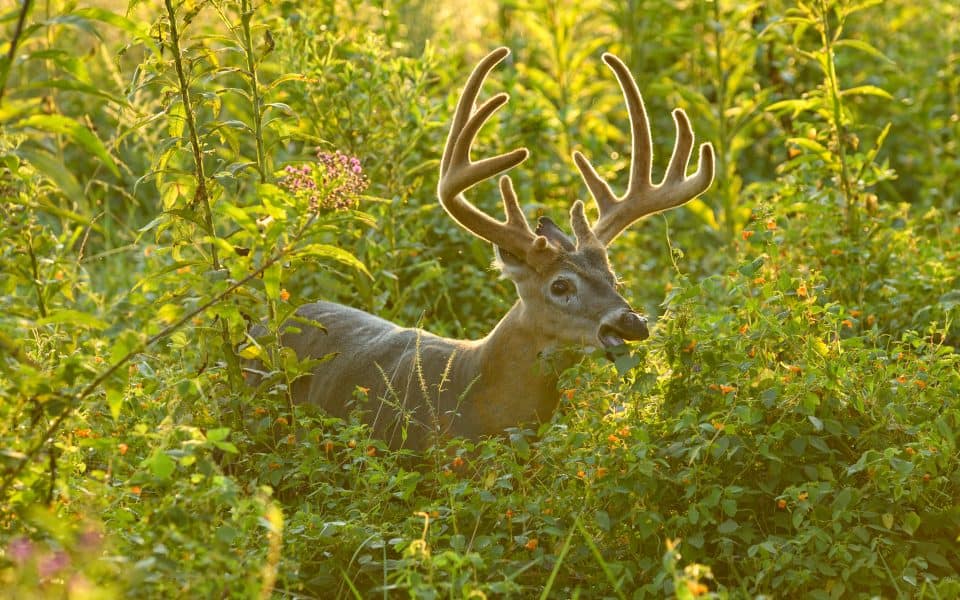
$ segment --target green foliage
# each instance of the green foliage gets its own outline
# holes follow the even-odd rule
[[[957,205],[958,11],[953,2],[642,2],[367,3],[334,0],[309,9],[239,0],[165,1],[108,9],[21,0],[0,13],[0,404],[0,597],[500,597],[955,597],[960,593],[958,432],[960,428],[960,261]],[[527,145],[534,153],[513,177],[525,209],[563,221],[572,198],[585,196],[569,155],[581,149],[611,181],[625,180],[629,146],[626,111],[600,52],[617,52],[637,74],[652,121],[658,173],[663,171],[672,141],[671,107],[685,107],[699,137],[717,148],[718,180],[703,198],[622,236],[610,250],[632,302],[658,317],[653,339],[614,357],[591,357],[562,377],[560,410],[549,423],[477,442],[453,440],[420,456],[390,451],[354,417],[345,422],[289,401],[290,383],[314,366],[277,347],[274,333],[298,304],[318,298],[341,301],[408,325],[456,336],[483,336],[513,301],[513,286],[489,273],[490,248],[453,224],[434,199],[440,151],[456,95],[474,59],[501,42],[514,48],[513,62],[486,85],[511,92],[511,104],[478,137],[478,154]],[[481,209],[500,215],[493,184],[471,192]],[[254,379],[242,370],[254,358],[263,367]],[[256,342],[247,334],[255,323],[267,332]]]

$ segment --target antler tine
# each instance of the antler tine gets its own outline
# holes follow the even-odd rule
[[[471,74],[459,99],[441,162],[441,175],[438,187],[438,195],[441,203],[454,220],[467,230],[535,266],[542,264],[551,257],[553,251],[545,237],[536,235],[531,229],[520,207],[508,176],[500,178],[500,189],[507,218],[505,222],[498,221],[479,210],[462,196],[464,192],[480,182],[516,166],[528,157],[528,150],[524,148],[474,162],[470,158],[470,151],[476,135],[489,118],[508,101],[508,95],[501,92],[475,108],[477,96],[488,73],[509,54],[510,50],[502,46],[484,57]]]
[[[626,101],[631,127],[632,151],[630,176],[626,192],[618,198],[585,157],[576,151],[573,158],[587,186],[597,203],[600,216],[593,228],[598,238],[607,245],[634,222],[645,216],[684,204],[706,191],[712,183],[714,175],[714,159],[713,146],[708,142],[700,146],[698,170],[688,178],[686,172],[694,142],[693,131],[688,118],[682,109],[673,110],[673,115],[676,126],[676,141],[669,165],[661,184],[652,184],[651,169],[653,151],[648,118],[643,101],[635,80],[626,65],[612,54],[604,53],[603,60],[614,72]]]

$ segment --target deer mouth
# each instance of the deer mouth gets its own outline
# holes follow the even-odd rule
[[[611,327],[607,325],[602,325],[598,333],[598,337],[604,348],[610,348],[623,345],[625,343],[625,339],[620,335]]]
[[[643,340],[649,337],[646,319],[634,312],[628,311],[623,313],[611,323],[603,323],[598,332],[598,339],[605,348],[610,348],[623,345],[628,340]]]

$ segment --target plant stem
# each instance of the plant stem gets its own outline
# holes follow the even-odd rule
[[[255,54],[252,38],[250,23],[254,10],[252,6],[252,0],[241,0],[241,19],[244,48],[247,60],[247,68],[250,79],[250,83],[257,156],[257,167],[261,182],[266,182],[266,159],[263,138],[262,115],[262,99],[260,93]]]
[[[25,20],[32,6],[33,0],[24,0],[21,9],[13,35],[11,39],[6,59],[6,63],[0,76],[0,106],[2,106],[2,102],[5,92],[10,70],[12,67],[15,54],[23,31]]]
[[[216,237],[211,206],[207,187],[201,146],[196,126],[196,120],[191,103],[188,84],[183,66],[176,16],[171,0],[164,0],[169,20],[170,32],[170,41],[172,48],[175,67],[178,76],[181,99],[184,106],[184,117],[187,123],[196,169],[197,188],[194,199],[199,201],[204,212],[204,220],[209,235]],[[215,242],[210,242],[210,249],[214,270],[220,270],[220,264]]]
[[[727,76],[723,64],[723,54],[721,22],[720,0],[714,0],[713,4],[715,68],[715,74],[717,90],[717,112],[718,134],[716,141],[717,177],[718,190],[722,196],[723,208],[723,219],[728,239],[733,239],[735,219],[733,213],[733,203],[729,190],[727,178],[727,124],[725,119],[727,98]]]
[[[833,34],[830,27],[829,18],[829,10],[826,0],[820,0],[821,38],[825,53],[824,65],[827,85],[832,105],[832,118],[831,123],[835,140],[840,168],[839,174],[841,189],[845,202],[847,214],[847,224],[851,235],[855,238],[859,236],[859,215],[856,203],[856,197],[851,189],[845,150],[842,98],[841,98],[833,50]]]

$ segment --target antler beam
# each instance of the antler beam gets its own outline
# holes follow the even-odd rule
[[[460,225],[469,231],[534,266],[544,264],[553,258],[556,252],[545,237],[536,235],[531,229],[519,205],[509,177],[505,175],[500,180],[500,189],[507,218],[505,222],[497,221],[479,210],[463,196],[464,192],[475,185],[523,162],[529,154],[526,148],[519,148],[507,153],[474,162],[470,158],[470,151],[476,135],[485,122],[508,101],[507,93],[499,93],[474,109],[477,97],[488,73],[510,53],[509,49],[501,47],[488,54],[474,69],[459,99],[441,162],[441,175],[438,187],[438,194],[441,204]]]
[[[688,118],[682,108],[673,111],[677,134],[673,154],[662,183],[656,185],[652,183],[651,168],[653,151],[648,118],[640,92],[634,79],[626,65],[614,55],[605,52],[602,59],[614,72],[626,101],[631,126],[632,152],[630,175],[626,192],[618,198],[608,184],[601,178],[585,156],[579,152],[574,152],[573,158],[598,207],[600,217],[593,227],[595,234],[603,244],[608,245],[624,230],[642,217],[684,204],[706,191],[713,182],[715,158],[712,145],[708,142],[700,146],[697,172],[687,178],[686,173],[694,141],[693,131]]]

